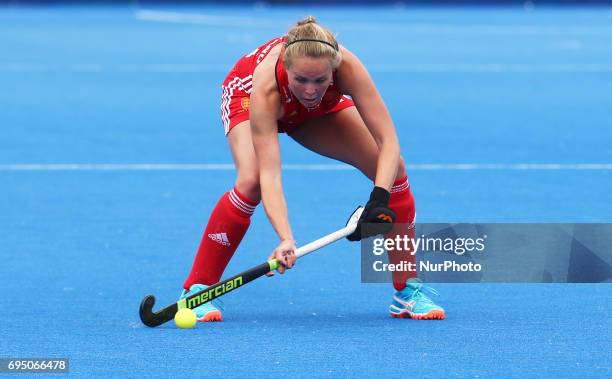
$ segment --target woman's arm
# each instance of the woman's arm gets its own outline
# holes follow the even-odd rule
[[[294,253],[296,249],[293,234],[289,222],[287,208],[282,185],[280,151],[277,127],[277,121],[279,114],[280,95],[277,90],[274,72],[275,68],[276,56],[271,53],[258,66],[253,75],[253,90],[251,94],[250,121],[255,152],[258,160],[260,184],[263,204],[267,215],[280,240],[279,244],[270,255],[270,259],[276,259],[280,264],[278,271],[282,274],[286,268],[290,268],[294,265],[296,258]]]
[[[341,47],[343,59],[337,73],[338,87],[344,93],[351,96],[359,113],[375,140],[380,151],[377,163],[375,185],[389,191],[394,181],[398,168],[400,153],[399,143],[393,122],[384,102],[367,70],[357,57],[345,48]]]
[[[337,74],[338,86],[343,93],[351,96],[361,117],[375,140],[379,150],[374,188],[359,220],[355,232],[347,237],[350,241],[357,241],[365,237],[380,234],[384,234],[391,230],[396,217],[395,213],[389,207],[390,191],[397,173],[400,156],[400,148],[395,128],[388,111],[368,72],[356,56],[346,49],[341,47],[343,59]],[[368,225],[365,229],[364,224]]]
[[[250,118],[253,142],[258,161],[260,182],[263,204],[272,225],[281,240],[293,240],[293,235],[289,224],[286,204],[282,185],[280,151],[277,127],[277,122],[280,100],[280,96],[277,90],[274,72],[274,59],[265,59],[256,69],[253,75],[253,91],[251,95]]]

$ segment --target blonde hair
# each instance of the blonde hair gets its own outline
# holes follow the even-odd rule
[[[308,16],[301,20],[287,33],[285,45],[286,46],[283,61],[285,67],[291,67],[292,59],[296,57],[303,57],[305,56],[314,58],[325,57],[329,59],[333,70],[336,69],[340,64],[342,58],[339,49],[337,40],[330,30],[316,23],[316,18],[312,16]]]

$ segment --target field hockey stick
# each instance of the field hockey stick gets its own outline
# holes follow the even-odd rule
[[[155,303],[155,297],[151,295],[146,296],[141,302],[139,314],[142,321],[146,326],[153,327],[158,326],[173,319],[178,310],[185,308],[193,309],[205,303],[209,302],[250,282],[278,268],[280,264],[275,258],[232,277],[182,299],[177,302],[166,307],[157,312],[153,312],[153,307]],[[354,211],[345,227],[307,244],[299,248],[295,252],[296,258],[302,257],[351,234],[355,229],[360,216],[364,207],[359,207]]]

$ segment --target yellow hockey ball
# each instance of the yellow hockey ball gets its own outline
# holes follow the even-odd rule
[[[195,313],[191,309],[183,308],[178,311],[175,315],[174,320],[177,327],[183,329],[194,328],[197,322]]]

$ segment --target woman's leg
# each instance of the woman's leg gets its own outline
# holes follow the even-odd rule
[[[357,168],[373,181],[375,176],[379,150],[372,136],[354,106],[312,121],[301,126],[294,132],[290,134],[292,138],[305,147],[317,153],[349,164]],[[414,237],[414,229],[406,226],[414,222],[415,216],[415,203],[408,183],[403,159],[400,157],[399,165],[395,183],[391,189],[391,197],[389,205],[397,215],[396,223],[392,231],[386,234],[384,238],[394,238],[398,235],[403,236],[407,234],[410,238]],[[394,264],[406,264],[415,262],[415,256],[409,251],[389,251],[389,261]],[[408,279],[417,275],[408,271],[393,271],[393,285],[398,291],[404,289]]]
[[[212,285],[219,281],[226,267],[245,234],[250,224],[250,218],[260,200],[258,165],[253,146],[249,121],[245,121],[233,127],[227,137],[237,171],[237,177],[234,188],[221,196],[210,217],[205,230],[190,273],[183,286],[187,290],[194,284]]]

